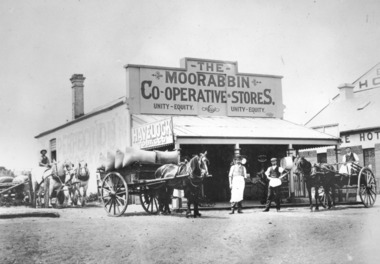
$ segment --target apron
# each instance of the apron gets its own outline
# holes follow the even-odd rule
[[[243,197],[245,185],[245,180],[243,176],[233,176],[232,183],[231,195],[231,199],[230,202],[239,202],[243,200]]]
[[[238,171],[234,171],[236,170],[235,168],[233,173],[232,180],[231,198],[230,203],[239,202],[243,200],[244,189],[245,187],[245,181],[244,176],[240,175],[239,174],[239,169]]]
[[[343,163],[339,170],[339,173],[344,174],[352,175],[351,174],[351,169],[352,165],[351,167],[352,162],[355,162],[356,161],[355,158],[351,152],[351,155],[346,155],[346,163],[347,161],[346,165],[344,164]]]

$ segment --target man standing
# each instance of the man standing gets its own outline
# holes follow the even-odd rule
[[[231,191],[231,210],[230,214],[234,214],[234,212],[237,205],[238,208],[238,213],[242,213],[242,203],[245,185],[245,179],[247,176],[246,169],[242,164],[242,156],[238,156],[234,159],[234,163],[231,167],[229,173],[229,183]]]
[[[271,186],[271,182],[269,182],[268,188],[268,192],[266,206],[263,212],[268,212],[270,209],[271,203],[274,199],[276,205],[277,212],[280,211],[280,188],[281,184],[274,187]],[[276,179],[281,180],[279,179],[284,170],[283,168],[277,166],[277,161],[276,157],[271,159],[271,163],[272,165],[266,170],[265,174],[269,180]]]
[[[343,165],[340,167],[339,172],[340,173],[351,175],[352,173],[352,163],[358,164],[359,162],[359,158],[357,154],[352,152],[350,147],[346,147],[345,152],[346,150],[346,154],[343,156],[342,161]]]

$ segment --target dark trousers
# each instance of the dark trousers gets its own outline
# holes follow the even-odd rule
[[[280,194],[281,196],[280,190],[280,186],[276,187],[272,187],[268,186],[268,192],[266,205],[266,209],[269,209],[271,205],[271,202],[274,200],[276,204],[276,209],[280,209]]]
[[[242,203],[241,201],[239,202],[232,202],[231,205],[231,209],[234,210],[235,210],[237,206],[238,211],[241,211],[242,209]]]

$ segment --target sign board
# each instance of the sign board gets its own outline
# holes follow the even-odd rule
[[[173,127],[172,118],[162,120],[146,124],[136,127],[132,128],[132,146],[141,149],[146,149],[150,148],[163,146],[165,145],[174,143],[173,136]]]
[[[192,115],[223,116],[274,117],[282,117],[284,107],[282,101],[281,77],[279,76],[238,73],[236,62],[229,62],[186,58],[182,63],[183,68],[171,68],[129,65],[125,66],[129,72],[129,88],[130,98],[135,101],[131,109],[132,113],[147,114]],[[139,70],[132,71],[133,67]]]
[[[361,145],[363,149],[368,148],[374,148],[375,144],[376,144],[380,143],[380,129],[372,129],[374,130],[370,130],[363,132],[358,132],[347,134],[341,135],[342,143],[341,147],[346,147],[350,146]]]
[[[380,63],[379,63],[356,81],[354,82],[355,88],[354,86],[354,91],[365,90],[367,89],[378,88],[380,87]]]

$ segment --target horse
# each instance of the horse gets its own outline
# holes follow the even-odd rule
[[[265,174],[265,172],[263,168],[262,170],[257,173],[256,175],[258,178],[258,180],[254,182],[254,183],[258,184],[258,188],[259,188],[262,194],[260,200],[261,205],[262,204],[265,204],[267,199],[268,191],[269,180]]]
[[[62,191],[67,181],[70,181],[73,176],[72,163],[68,161],[63,162],[58,162],[54,163],[50,168],[42,167],[35,168],[31,171],[33,184],[32,184],[36,202],[41,204],[42,193],[45,192],[45,207],[51,207],[51,200],[54,192],[56,193],[57,199],[60,206],[65,198]]]
[[[167,164],[163,165],[155,171],[155,178],[159,178],[163,179],[168,178],[172,178],[161,185],[157,190],[157,197],[159,204],[159,213],[161,214],[170,213],[169,205],[173,193],[173,189],[180,189],[184,190],[184,194],[187,199],[187,206],[186,217],[188,218],[191,214],[191,204],[193,204],[194,210],[194,218],[202,216],[201,215],[198,208],[199,204],[199,199],[201,195],[203,178],[208,175],[208,165],[209,161],[206,157],[207,152],[196,155],[186,163],[181,164],[183,165]],[[190,176],[183,178],[174,178],[178,175],[185,175],[187,174]]]
[[[313,211],[312,195],[311,190],[314,186],[315,194],[315,210],[319,210],[319,191],[318,193],[319,188],[323,187],[326,193],[335,186],[332,182],[334,179],[334,177],[331,177],[331,172],[326,169],[333,169],[332,165],[325,164],[321,165],[315,164],[312,166],[310,162],[303,157],[298,157],[295,161],[296,168],[294,172],[295,174],[299,175],[304,178],[306,184],[306,188],[308,192],[309,202],[310,206],[310,210]],[[328,201],[329,207],[327,208],[331,209],[331,200]],[[334,190],[333,194],[335,192],[335,188]],[[334,198],[333,201],[334,204]]]
[[[336,186],[338,182],[342,178],[338,178],[334,175],[336,174],[335,169],[332,165],[324,163],[316,163],[318,164],[314,164],[311,170],[311,176],[313,177],[317,177],[321,180],[322,186],[324,190],[328,205],[328,209],[330,209],[336,205],[335,200],[335,194]]]
[[[74,169],[74,176],[71,182],[71,188],[69,188],[70,195],[75,206],[77,203],[79,199],[79,201],[81,206],[84,207],[87,196],[87,193],[90,174],[89,170],[86,162],[82,161],[77,164],[79,165]]]

